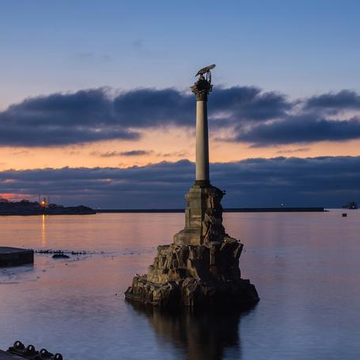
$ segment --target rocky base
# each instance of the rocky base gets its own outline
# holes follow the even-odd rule
[[[174,235],[174,240],[172,244],[158,246],[153,265],[149,266],[147,275],[136,275],[125,294],[126,299],[162,307],[178,307],[182,306],[193,307],[208,305],[227,304],[233,304],[244,309],[252,306],[258,302],[259,298],[255,287],[247,280],[241,279],[241,274],[239,266],[239,260],[244,244],[226,234],[223,224],[221,200],[225,192],[213,186],[207,181],[196,181],[186,195],[185,224],[184,229]]]
[[[133,280],[132,286],[128,288],[125,294],[126,299],[162,307],[176,307],[183,306],[196,307],[200,305],[235,304],[242,308],[251,307],[260,300],[255,287],[247,280],[241,279],[239,265],[239,259],[243,246],[239,241],[226,235],[221,242],[212,242],[202,245],[179,245],[175,244],[159,246],[157,255],[154,260],[154,264],[149,267],[148,275],[136,275]]]
[[[139,302],[145,304],[163,307],[177,307],[186,306],[191,307],[221,305],[233,305],[238,308],[245,309],[252,307],[260,300],[256,290],[249,280],[240,279],[237,281],[219,282],[205,282],[189,277],[184,280],[178,281],[169,281],[164,284],[157,284],[147,280],[147,275],[134,277],[132,286],[126,291],[125,296],[127,300]]]

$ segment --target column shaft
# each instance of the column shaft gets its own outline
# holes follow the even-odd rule
[[[199,100],[196,103],[196,181],[209,181],[209,159],[208,136],[208,131],[207,108],[207,101]]]

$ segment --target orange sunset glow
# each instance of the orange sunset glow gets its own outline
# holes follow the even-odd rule
[[[173,162],[183,159],[194,161],[194,146],[195,142],[194,131],[190,130],[186,131],[177,129],[165,130],[148,130],[142,133],[142,138],[137,142],[120,140],[105,141],[89,144],[44,148],[39,147],[23,148],[16,148],[6,147],[0,148],[0,170],[13,169],[25,169],[74,167],[115,167],[124,168],[132,166],[143,166],[164,161]],[[359,156],[360,141],[356,140],[345,142],[321,142],[306,144],[283,145],[263,147],[252,147],[251,145],[218,140],[217,136],[211,136],[210,141],[210,162],[232,162],[250,158],[271,158],[281,156],[302,158],[324,156]],[[126,155],[126,153],[140,149],[144,154]]]

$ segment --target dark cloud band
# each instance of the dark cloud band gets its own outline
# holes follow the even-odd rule
[[[305,106],[308,109],[320,109],[328,111],[332,111],[336,110],[340,111],[351,110],[360,110],[360,96],[354,91],[347,90],[343,90],[337,93],[330,93],[324,94],[317,96],[311,98],[306,101]]]
[[[181,127],[194,126],[195,118],[195,101],[192,95],[173,89],[139,89],[121,93],[114,97],[109,95],[108,88],[82,90],[75,93],[61,93],[27,99],[21,103],[10,106],[7,110],[0,112],[0,146],[57,146],[117,139],[136,140],[140,137],[139,130],[149,128],[156,128],[166,126],[174,126]],[[289,106],[281,95],[273,93],[262,93],[259,89],[252,87],[236,87],[227,89],[217,89],[212,96],[211,116],[215,117],[226,112],[226,118],[229,124],[239,121],[249,121],[270,119],[282,115]]]
[[[360,120],[356,118],[341,121],[329,120],[322,118],[317,118],[316,115],[304,115],[300,116],[287,117],[286,119],[267,124],[260,124],[243,131],[238,131],[234,140],[240,142],[247,142],[257,146],[277,145],[298,143],[307,143],[323,141],[345,141],[349,140],[360,139]]]
[[[107,88],[80,90],[75,93],[60,93],[27,99],[0,112],[0,146],[46,147],[88,143],[106,140],[122,139],[137,141],[143,129],[167,127],[194,127],[195,119],[195,101],[193,95],[173,89],[138,89],[119,93],[115,96],[110,95],[111,91]],[[210,98],[209,105],[210,127],[214,134],[220,129],[231,130],[232,137],[224,140],[249,143],[258,146],[298,143],[308,143],[320,141],[345,141],[353,139],[360,139],[360,96],[353,91],[345,90],[338,93],[331,93],[315,96],[306,100],[290,101],[285,96],[276,92],[265,92],[255,86],[242,87],[215,88]],[[351,116],[343,117],[351,111]]]
[[[141,167],[132,167],[124,169],[112,168],[77,168],[47,169],[16,171],[12,170],[0,172],[0,193],[33,194],[36,199],[39,192],[50,196],[52,201],[67,204],[80,204],[112,208],[184,208],[184,194],[192,184],[194,179],[194,164],[185,160],[174,163],[165,162]],[[211,165],[212,182],[222,189],[229,190],[223,204],[228,207],[248,207],[279,206],[280,202],[288,206],[315,206],[338,207],[351,200],[360,201],[360,157],[344,157],[290,158],[279,157],[272,159],[252,159],[229,163],[217,163]]]

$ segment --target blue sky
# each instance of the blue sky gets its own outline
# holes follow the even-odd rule
[[[293,96],[309,96],[320,92],[340,90],[344,88],[358,90],[360,82],[360,49],[358,45],[360,2],[351,0],[335,1],[310,0],[294,1],[273,0],[251,1],[166,1],[72,0],[0,0],[0,40],[1,46],[0,69],[0,109],[27,96],[103,86],[126,89],[138,87],[154,87],[159,88],[173,86],[183,89],[187,88],[193,79],[193,73],[200,67],[208,63],[216,63],[218,67],[215,73],[216,83],[226,85],[256,85],[266,89],[277,90]]]

